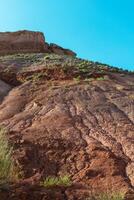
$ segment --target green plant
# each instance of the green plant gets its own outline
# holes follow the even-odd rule
[[[52,177],[50,176],[46,178],[46,179],[41,182],[41,186],[47,187],[62,186],[66,186],[66,187],[71,185],[72,183],[69,176],[65,175],[65,176],[56,177]]]
[[[103,193],[96,195],[94,195],[86,199],[87,200],[124,200],[125,197],[123,196],[125,196],[124,193],[118,192],[120,193],[113,192],[115,193],[112,193],[108,192],[110,193],[106,192],[108,193]]]
[[[79,82],[80,80],[80,76],[76,76],[78,77],[73,78],[73,80]]]
[[[89,81],[94,81],[96,79],[94,78],[85,78],[84,81],[91,82]]]
[[[105,78],[103,77],[100,77],[96,78],[96,80],[105,80]]]
[[[118,193],[106,194],[108,193],[104,194],[106,193],[99,195],[98,200],[124,200],[124,194],[122,193]]]
[[[12,155],[12,146],[11,148],[7,140],[6,135],[6,131],[5,129],[0,127],[0,185],[7,183],[8,183],[8,182],[13,180],[17,174],[15,173],[15,169],[12,158],[11,153]]]
[[[48,55],[47,54],[44,58],[44,60],[46,60],[50,59],[50,56]]]

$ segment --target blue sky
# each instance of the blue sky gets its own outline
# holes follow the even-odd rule
[[[33,30],[43,31],[48,42],[53,42],[58,44],[66,48],[69,48],[73,50],[77,53],[79,57],[110,64],[116,66],[122,67],[128,69],[134,70],[134,0],[0,0],[0,31],[13,31],[26,29]]]

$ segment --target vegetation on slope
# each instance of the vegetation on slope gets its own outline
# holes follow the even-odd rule
[[[68,80],[78,79],[83,80],[91,78],[104,78],[104,76],[110,73],[132,73],[125,70],[120,69],[122,68],[113,67],[106,64],[103,64],[98,62],[94,62],[74,57],[63,55],[52,54],[40,53],[33,53],[29,54],[18,54],[5,56],[1,56],[0,59],[0,78],[6,82],[7,82],[10,78],[12,83],[13,79],[13,78],[17,80],[12,84],[16,85],[20,84],[28,80],[35,81],[33,82],[40,80],[63,80],[70,79]]]
[[[0,185],[2,185],[14,180],[15,180],[15,179],[17,175],[17,171],[16,173],[15,168],[12,157],[12,148],[9,144],[6,136],[6,130],[4,128],[0,128]]]

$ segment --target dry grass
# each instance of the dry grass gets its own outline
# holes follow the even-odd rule
[[[109,192],[105,192],[107,193],[103,193],[96,195],[94,195],[86,199],[87,200],[124,200],[124,193],[118,192],[120,193],[116,192],[111,193]]]
[[[15,169],[12,158],[12,148],[9,144],[6,136],[6,130],[4,128],[0,128],[0,185],[7,183],[14,180],[17,176],[17,172],[16,174]]]

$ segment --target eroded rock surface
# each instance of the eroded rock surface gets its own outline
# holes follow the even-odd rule
[[[11,89],[12,87],[9,85],[0,80],[0,103],[2,100],[8,93]]]
[[[134,74],[111,72],[115,70],[103,66],[103,72],[101,67],[94,63],[89,63],[88,73],[85,76],[85,71],[75,71],[79,68],[64,68],[61,64],[65,58],[56,56],[55,58],[49,57],[39,64],[32,64],[27,68],[21,63],[14,73],[22,73],[20,85],[12,89],[8,94],[0,106],[0,124],[6,126],[9,131],[8,134],[10,142],[14,145],[14,157],[15,161],[21,168],[24,175],[22,185],[12,190],[9,199],[40,199],[83,200],[90,195],[90,191],[118,191],[131,193],[128,199],[133,199],[134,179],[134,100],[133,94],[134,90],[133,82],[134,78]],[[69,188],[58,188],[51,191],[41,188],[35,187],[44,177],[64,175],[66,174],[70,175],[73,185]],[[48,71],[43,71],[47,68],[56,69],[51,77]],[[46,75],[34,78],[39,72]],[[81,73],[81,77],[73,79],[73,76],[79,75]],[[74,61],[75,67],[80,60]],[[60,65],[54,65],[58,59]],[[3,64],[10,61],[7,59]],[[32,77],[27,80],[26,77]],[[43,55],[38,55],[39,58]]]

